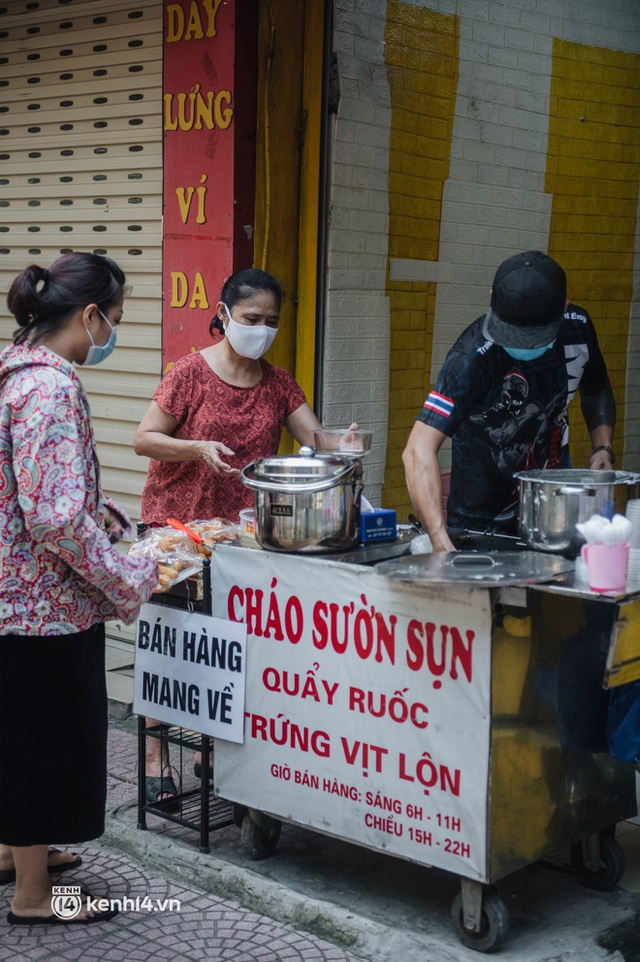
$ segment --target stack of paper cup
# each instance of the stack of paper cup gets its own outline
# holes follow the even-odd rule
[[[628,500],[625,513],[632,526],[632,533],[629,540],[630,549],[629,554],[629,560],[627,576],[627,590],[632,591],[640,590],[640,499]]]

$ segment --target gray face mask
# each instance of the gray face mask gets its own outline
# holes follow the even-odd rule
[[[110,356],[113,351],[116,344],[116,327],[111,325],[104,313],[98,309],[98,312],[109,326],[111,333],[109,338],[106,344],[101,346],[96,345],[90,332],[87,327],[87,334],[91,342],[87,355],[81,366],[92,366],[100,363]]]

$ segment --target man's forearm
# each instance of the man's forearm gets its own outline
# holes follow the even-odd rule
[[[412,502],[430,537],[434,551],[452,551],[454,547],[447,534],[442,503],[442,497],[441,476],[437,460],[434,458],[431,463],[419,465],[405,458],[406,482]]]
[[[594,394],[581,393],[581,400],[582,412],[588,429],[591,435],[601,427],[604,434],[609,436],[609,442],[613,437],[616,418],[616,403],[611,385],[608,379],[600,390]]]
[[[600,391],[593,395],[581,394],[581,400],[582,412],[590,435],[592,450],[592,454],[588,464],[590,468],[600,470],[609,469],[613,466],[615,459],[613,443],[616,415],[616,404],[610,382],[607,380]]]

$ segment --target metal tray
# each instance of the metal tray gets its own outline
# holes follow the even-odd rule
[[[534,584],[548,581],[574,570],[574,563],[564,558],[533,551],[521,551],[469,552],[460,551],[447,553],[441,552],[415,555],[382,562],[375,566],[375,572],[389,579],[410,583],[442,583],[504,586]]]
[[[314,557],[328,561],[353,564],[374,565],[380,562],[408,554],[412,541],[416,536],[416,532],[410,525],[398,524],[398,531],[397,538],[389,541],[371,542],[359,545],[346,551],[333,551],[314,555]],[[244,538],[217,543],[216,549],[221,546],[227,547],[252,548],[261,551],[270,550],[259,545],[251,536]]]

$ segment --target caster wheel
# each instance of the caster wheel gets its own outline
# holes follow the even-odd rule
[[[625,869],[625,859],[624,854],[619,844],[614,837],[609,834],[601,834],[599,851],[600,867],[596,873],[585,868],[583,858],[582,843],[577,843],[572,846],[570,852],[571,865],[580,876],[582,882],[585,886],[598,891],[608,891],[614,888],[624,875]]]
[[[276,848],[281,833],[281,823],[277,820],[263,815],[261,827],[256,824],[247,812],[244,816],[241,826],[241,842],[248,856],[254,860],[259,860],[270,856]]]
[[[471,931],[465,928],[462,904],[462,896],[459,892],[453,903],[451,913],[454,926],[462,943],[466,946],[475,950],[483,952],[490,951],[503,939],[509,927],[509,914],[505,904],[498,894],[493,889],[485,889],[483,893],[482,906],[481,927],[479,932]]]

